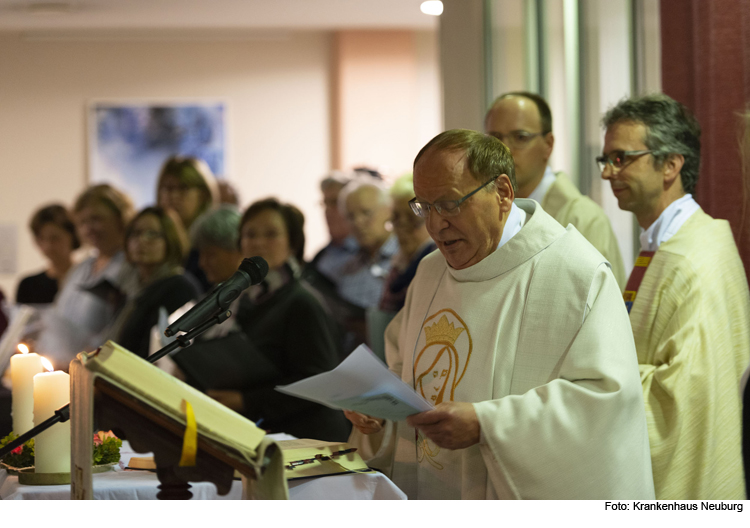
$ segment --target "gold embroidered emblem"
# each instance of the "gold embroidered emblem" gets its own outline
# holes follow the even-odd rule
[[[469,330],[463,320],[452,309],[443,309],[427,318],[423,325],[425,344],[416,357],[413,369],[414,378],[417,391],[426,399],[436,405],[444,401],[453,401],[455,391],[465,374],[472,353],[472,341]],[[424,458],[437,469],[442,470],[443,466],[435,459],[441,450],[437,447],[419,433],[416,439],[418,458],[420,464]]]

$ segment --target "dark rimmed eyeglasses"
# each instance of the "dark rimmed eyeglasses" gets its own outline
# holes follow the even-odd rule
[[[460,199],[456,200],[452,200],[442,201],[431,204],[427,202],[417,201],[416,197],[409,201],[410,206],[415,215],[424,218],[428,217],[431,209],[434,208],[439,215],[446,216],[454,216],[460,214],[460,205],[483,188],[494,182],[498,176],[496,176]]]
[[[503,134],[493,132],[489,132],[490,135],[500,140],[508,147],[516,150],[520,150],[528,146],[535,137],[546,135],[546,132],[539,132],[535,133],[522,130],[514,130],[505,135]]]
[[[616,150],[602,156],[596,157],[595,160],[601,172],[603,172],[608,165],[612,168],[613,172],[617,172],[635,159],[643,155],[656,152],[652,150],[638,150],[630,151]]]

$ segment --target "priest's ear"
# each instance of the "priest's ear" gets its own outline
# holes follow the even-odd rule
[[[680,174],[685,162],[684,156],[676,153],[672,153],[664,160],[660,168],[663,173],[664,179],[664,188],[668,189],[677,182],[681,185],[681,181]]]
[[[513,186],[508,175],[502,173],[495,181],[495,186],[500,202],[500,207],[503,212],[509,212],[515,197]]]

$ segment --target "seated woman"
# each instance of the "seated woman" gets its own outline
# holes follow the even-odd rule
[[[195,158],[174,156],[167,159],[161,169],[157,184],[157,205],[168,211],[178,225],[178,231],[184,240],[184,244],[189,250],[184,265],[187,272],[197,279],[204,291],[208,290],[210,283],[202,272],[198,265],[199,254],[197,250],[188,248],[189,244],[188,235],[194,222],[203,214],[218,204],[219,194],[216,181],[208,165],[202,160]]]
[[[391,222],[393,226],[393,230],[399,243],[399,250],[391,261],[391,268],[385,282],[379,308],[394,315],[404,306],[407,289],[415,275],[421,259],[436,249],[436,245],[431,238],[426,228],[424,219],[414,214],[409,203],[415,197],[413,187],[413,178],[412,174],[406,174],[396,180],[390,190],[392,205]]]
[[[342,412],[277,392],[273,387],[290,383],[335,368],[337,361],[337,350],[333,335],[333,324],[317,297],[299,277],[304,248],[304,216],[295,206],[280,203],[274,198],[253,203],[243,215],[240,225],[240,247],[244,257],[261,256],[268,262],[270,272],[262,283],[252,287],[241,299],[236,320],[239,326],[257,348],[282,374],[273,381],[239,391],[208,391],[209,395],[273,432],[284,432],[298,437],[335,441],[346,441],[350,427]]]
[[[20,281],[16,295],[16,303],[23,304],[49,304],[53,302],[59,287],[73,264],[72,257],[73,251],[79,248],[80,244],[72,218],[64,206],[56,203],[42,208],[35,212],[30,222],[30,228],[33,234],[36,245],[49,262],[47,269],[38,274],[25,277]]]
[[[436,245],[430,237],[423,219],[414,214],[409,204],[410,200],[414,198],[413,179],[412,174],[406,174],[395,181],[390,190],[392,202],[391,221],[400,249],[392,258],[390,271],[385,281],[379,306],[368,310],[367,319],[368,343],[376,355],[385,361],[385,344],[384,333],[386,327],[404,305],[408,287],[415,275],[421,259],[436,249]]]
[[[89,188],[78,197],[73,208],[73,214],[81,240],[94,249],[94,255],[72,268],[50,311],[43,315],[44,328],[36,345],[38,351],[52,361],[56,369],[67,370],[68,364],[79,352],[94,350],[103,343],[117,315],[124,305],[127,296],[133,293],[137,285],[135,270],[126,262],[123,249],[126,225],[132,216],[132,205],[130,199],[124,194],[107,184],[99,184]]]
[[[125,235],[125,248],[127,260],[137,270],[139,291],[129,298],[113,327],[111,335],[115,341],[130,351],[143,358],[148,357],[151,328],[158,323],[159,309],[163,306],[169,314],[189,301],[198,298],[197,285],[182,274],[183,245],[174,222],[162,208],[150,207],[141,211],[128,226]]]

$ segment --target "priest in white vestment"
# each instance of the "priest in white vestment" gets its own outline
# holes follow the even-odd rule
[[[508,148],[495,138],[465,129],[441,133],[423,148],[415,160],[413,211],[426,219],[426,227],[440,250],[424,258],[408,291],[406,304],[386,330],[386,355],[390,369],[436,407],[399,423],[385,422],[353,412],[346,412],[356,429],[351,438],[373,466],[385,471],[411,499],[654,499],[646,422],[633,339],[618,285],[605,258],[572,227],[563,228],[533,200],[514,200],[515,187],[513,161]]]
[[[728,221],[710,218],[693,199],[700,168],[700,126],[687,108],[667,96],[660,94],[623,100],[607,112],[603,120],[606,131],[603,155],[598,159],[604,180],[609,180],[620,208],[634,213],[642,231],[640,238],[642,250],[626,287],[625,296],[636,345],[649,430],[656,499],[745,499],[741,444],[742,426],[741,376],[750,359],[750,298],[745,272]]]
[[[548,104],[540,95],[527,92],[511,92],[498,96],[485,116],[485,132],[498,138],[508,146],[514,159],[517,189],[516,198],[528,198],[539,202],[544,210],[564,227],[571,223],[609,262],[621,291],[625,285],[626,275],[618,243],[608,217],[600,206],[587,196],[583,195],[567,175],[561,172],[555,173],[548,164],[554,145],[554,135],[552,131],[552,115]]]

